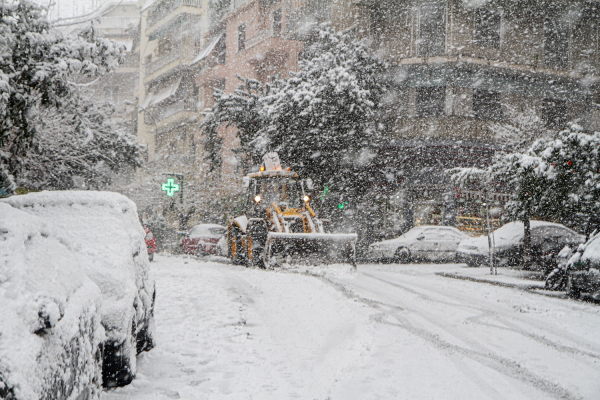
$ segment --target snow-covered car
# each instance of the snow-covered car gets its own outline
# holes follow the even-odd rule
[[[373,243],[369,247],[367,254],[367,258],[373,261],[392,261],[398,263],[405,263],[411,261],[454,261],[459,243],[467,238],[467,236],[454,227],[442,226],[419,226],[412,229],[397,238]]]
[[[579,251],[568,261],[569,273],[568,280],[566,285],[567,293],[570,297],[577,298],[583,293],[591,297],[597,301],[600,301],[600,234],[596,234],[590,238],[590,240],[580,247]]]
[[[154,254],[157,250],[157,244],[156,239],[153,234],[147,226],[144,226],[145,236],[145,242],[147,250],[149,261],[153,261],[154,255]]]
[[[534,263],[550,270],[556,266],[547,266],[545,258],[548,254],[558,254],[565,246],[576,247],[585,240],[585,237],[560,224],[542,221],[530,221],[532,258]],[[496,260],[499,266],[522,266],[524,227],[523,222],[517,221],[508,223],[492,232]],[[470,238],[460,243],[457,250],[457,262],[464,263],[471,267],[476,267],[488,264],[489,252],[488,235]],[[555,260],[556,256],[551,258]]]
[[[85,191],[55,191],[13,196],[0,201],[28,214],[37,217],[57,232],[56,237],[77,255],[84,272],[99,288],[102,296],[100,311],[101,321],[106,336],[103,342],[102,383],[105,387],[121,386],[130,383],[136,373],[136,355],[142,351],[151,349],[154,345],[154,312],[155,286],[149,270],[149,263],[145,241],[145,233],[139,221],[135,204],[126,197],[116,193]]]
[[[78,399],[97,398],[101,390],[102,375],[101,344],[105,336],[100,317],[101,297],[100,289],[85,273],[83,265],[91,260],[78,252],[62,233],[45,220],[0,202],[0,399]]]
[[[200,224],[193,227],[188,234],[183,237],[180,243],[184,254],[200,255],[207,254],[216,254],[217,250],[217,245],[220,239],[225,235],[227,230],[226,227],[216,224]]]

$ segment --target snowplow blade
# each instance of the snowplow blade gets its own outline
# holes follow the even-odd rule
[[[349,263],[355,266],[355,246],[357,238],[356,233],[346,234],[316,233],[281,233],[269,232],[265,246],[265,265],[279,264],[280,262],[295,263],[322,263],[326,264],[339,263]]]

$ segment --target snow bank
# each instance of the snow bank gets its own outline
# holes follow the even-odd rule
[[[127,198],[117,193],[88,191],[54,191],[34,193],[21,196],[16,196],[0,200],[28,214],[38,217],[56,230],[56,238],[73,250],[88,276],[101,290],[103,297],[101,309],[102,322],[110,339],[121,343],[130,333],[131,327],[136,311],[134,304],[138,304],[137,314],[149,313],[154,285],[153,281],[149,276],[149,263],[144,239],[145,233],[139,221],[135,204]],[[137,320],[142,319],[143,315],[137,315]]]
[[[65,239],[63,232],[44,219],[12,207],[7,200],[0,202],[0,397],[6,397],[11,391],[18,399],[28,399],[74,397],[85,391],[93,398],[98,396],[101,379],[99,366],[95,359],[99,344],[104,338],[104,331],[101,325],[98,311],[101,306],[101,296],[99,288],[86,275],[83,267],[92,260],[81,255],[75,242]]]

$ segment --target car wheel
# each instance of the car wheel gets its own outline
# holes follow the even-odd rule
[[[581,292],[579,288],[576,285],[572,276],[570,274],[567,279],[566,289],[567,295],[571,298],[575,299],[579,299]]]
[[[102,374],[103,386],[107,388],[118,387],[128,385],[132,381],[135,376],[136,370],[136,359],[137,347],[135,331],[135,320],[132,324],[132,331],[125,341],[118,343],[110,341],[104,343]]]
[[[258,223],[254,223],[248,227],[247,244],[247,266],[252,267],[265,268],[264,255],[266,241],[268,232],[265,226]]]
[[[394,257],[394,262],[402,264],[407,263],[410,261],[410,254],[409,250],[405,247],[401,247],[397,249],[397,250]]]
[[[154,253],[149,253],[148,256],[150,262],[152,262],[154,257]]]
[[[232,231],[230,247],[231,251],[231,257],[234,263],[242,265],[246,263],[245,256],[246,249],[242,245],[242,233],[240,229],[236,227]]]

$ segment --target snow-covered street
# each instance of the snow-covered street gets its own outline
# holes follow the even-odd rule
[[[267,271],[189,258],[158,255],[152,265],[157,289],[156,312],[157,348],[138,356],[138,376],[129,386],[104,392],[101,399],[288,399],[361,399],[422,398],[533,399],[538,398],[597,399],[600,393],[600,308],[594,304],[550,297],[515,289],[439,276],[435,272],[454,272],[462,265],[359,265],[356,272],[346,265],[282,271]]]

